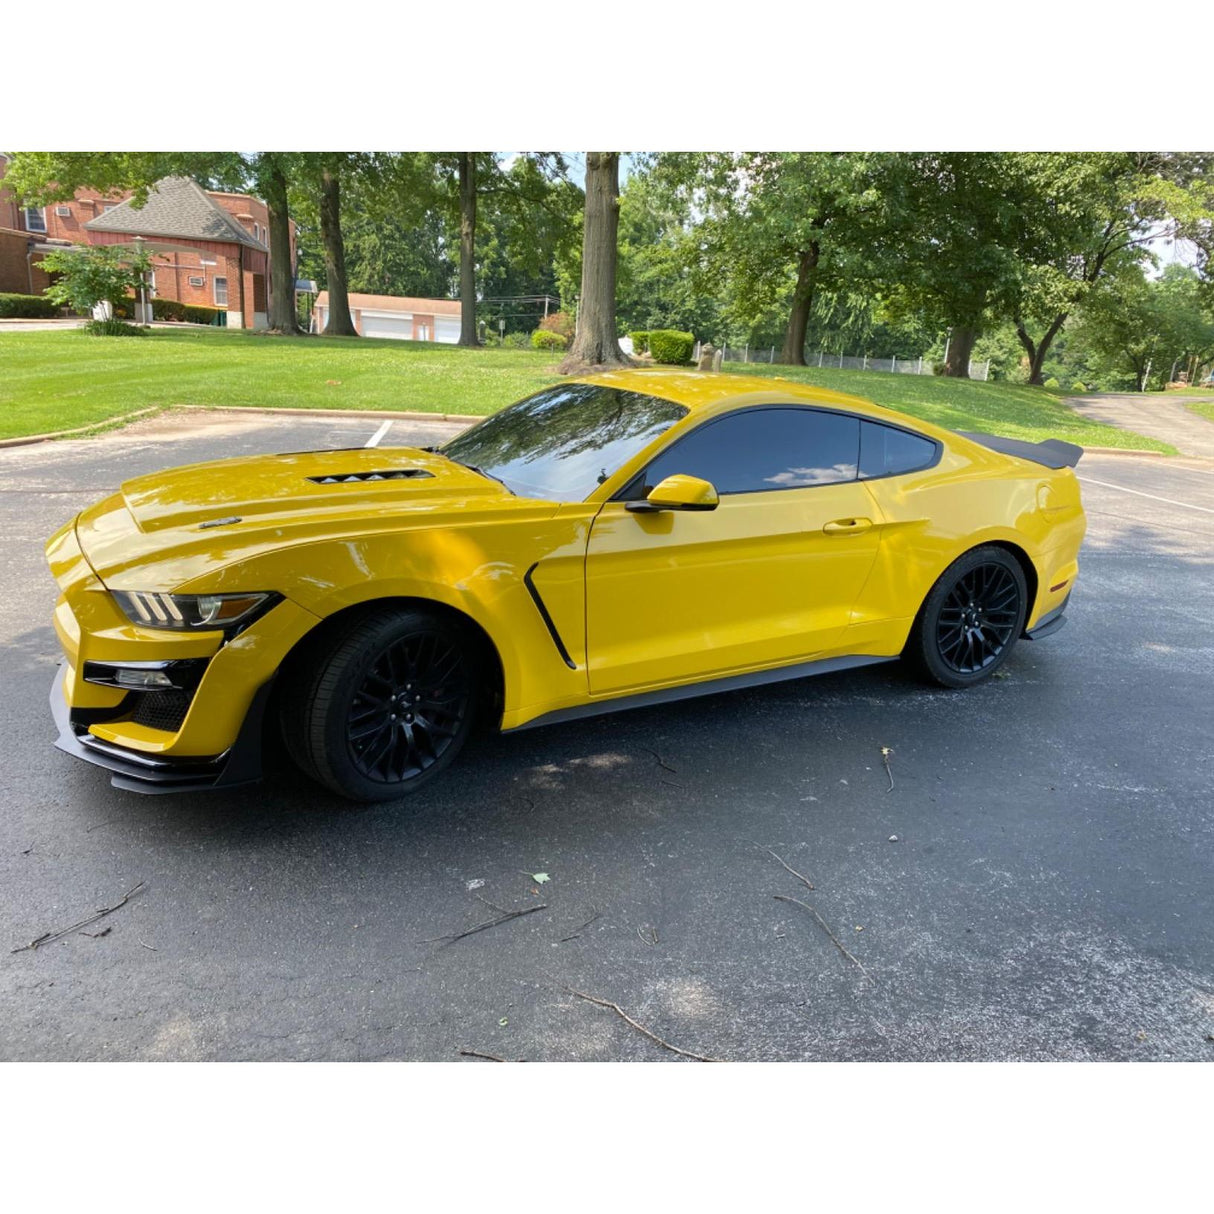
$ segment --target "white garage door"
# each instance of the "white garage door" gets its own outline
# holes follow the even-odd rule
[[[459,317],[437,316],[435,320],[435,340],[439,342],[452,343],[457,343],[460,335],[460,321]]]
[[[364,336],[369,337],[404,339],[412,339],[413,322],[411,314],[377,315],[362,311],[362,331]]]

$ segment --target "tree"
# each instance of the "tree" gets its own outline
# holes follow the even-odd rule
[[[112,315],[121,303],[143,283],[151,264],[150,256],[142,249],[133,250],[111,246],[73,246],[47,253],[42,263],[44,269],[55,276],[55,280],[43,293],[57,304],[69,304],[81,313],[91,313],[98,304],[109,303]]]
[[[631,363],[619,346],[616,322],[616,300],[617,240],[619,216],[619,152],[586,152],[585,198],[581,289],[574,342],[561,367],[562,374],[583,366],[622,366]]]
[[[1012,318],[1021,344],[1029,358],[1029,383],[1041,383],[1048,350],[1072,313],[1104,279],[1149,259],[1148,243],[1164,238],[1190,237],[1198,241],[1199,252],[1207,252],[1209,227],[1214,220],[1214,190],[1209,177],[1211,156],[1176,153],[1016,153],[1001,158],[1006,175],[1017,179],[1021,228],[1013,243],[1020,270],[1012,304]]]
[[[885,241],[889,256],[885,272],[892,316],[918,312],[931,324],[949,328],[945,374],[966,379],[974,345],[991,318],[1007,316],[1017,281],[1016,238],[1021,226],[1025,200],[1021,184],[1008,176],[1003,153],[923,153],[890,158],[882,190],[887,201]]]
[[[478,280],[486,273],[483,229],[487,224],[497,245],[493,268],[498,278],[545,276],[544,291],[556,289],[550,280],[553,248],[565,240],[570,226],[569,203],[578,193],[565,178],[566,166],[563,155],[553,152],[532,152],[515,155],[507,163],[493,152],[439,153],[432,158],[437,172],[446,182],[446,197],[459,245],[459,288],[461,303],[461,345],[480,345],[477,329]],[[499,281],[496,286],[505,294],[508,286]]]
[[[635,165],[621,192],[618,237],[617,312],[622,330],[664,328],[691,331],[700,338],[722,340],[725,328],[722,307],[725,295],[720,282],[697,282],[689,249],[695,238],[695,214],[686,193],[672,187],[655,163]]]
[[[669,154],[658,159],[659,174],[682,185],[691,205],[705,214],[693,241],[684,244],[696,267],[698,283],[703,291],[723,282],[729,297],[728,316],[748,329],[776,309],[784,311],[785,321],[779,361],[802,366],[808,327],[818,293],[858,281],[867,271],[882,208],[878,174],[885,157],[868,153],[746,153]]]

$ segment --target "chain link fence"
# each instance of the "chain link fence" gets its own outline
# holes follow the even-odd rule
[[[867,356],[855,356],[806,350],[805,365],[860,371],[878,371],[887,373],[933,375],[933,365],[931,360],[922,356],[907,358],[875,358]],[[722,361],[729,362],[774,364],[777,357],[777,347],[732,347],[724,345]],[[983,362],[969,362],[969,377],[974,380],[985,381],[989,378],[990,360]],[[700,347],[697,343],[695,357],[698,362]]]

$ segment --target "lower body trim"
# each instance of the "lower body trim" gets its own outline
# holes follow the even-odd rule
[[[512,733],[540,726],[693,698],[706,695],[786,681],[897,660],[896,656],[848,656],[822,659],[662,689],[608,698],[547,713],[504,732]]]

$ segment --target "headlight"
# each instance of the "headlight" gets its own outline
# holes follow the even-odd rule
[[[229,631],[246,626],[280,597],[271,593],[183,595],[156,592],[112,591],[114,599],[133,623],[148,627],[178,630],[218,630]]]

